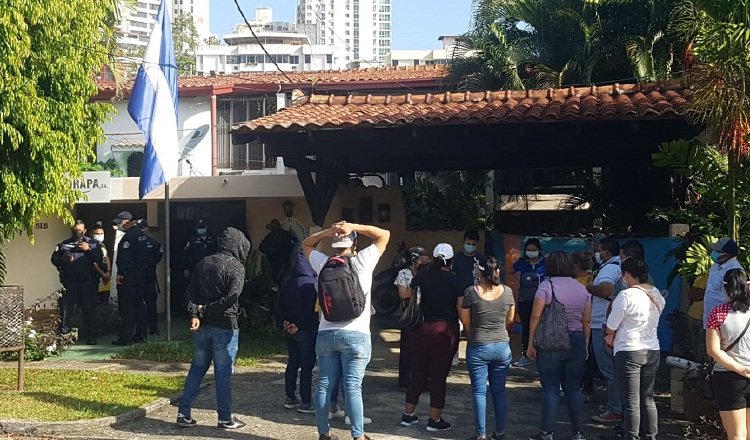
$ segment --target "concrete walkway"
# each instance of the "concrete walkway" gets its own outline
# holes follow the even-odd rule
[[[198,397],[193,414],[200,424],[193,428],[178,428],[173,424],[176,414],[176,408],[168,406],[144,418],[112,427],[104,427],[68,434],[63,438],[109,439],[267,439],[317,439],[313,416],[284,409],[283,359],[276,359],[258,368],[240,368],[232,379],[235,414],[249,425],[241,430],[224,432],[215,428],[216,417],[213,387],[206,388]],[[398,330],[381,330],[373,334],[374,350],[363,387],[365,398],[365,414],[373,419],[373,423],[365,427],[372,439],[463,439],[473,436],[473,423],[469,379],[464,361],[449,376],[448,394],[444,418],[453,424],[453,430],[441,433],[428,433],[423,422],[415,427],[405,428],[398,425],[403,408],[404,393],[397,388]],[[534,369],[522,369],[512,368],[507,383],[510,405],[507,431],[509,440],[524,439],[535,430],[540,418],[540,388]],[[185,370],[183,365],[164,365],[127,361],[103,362],[84,364],[96,368],[156,371],[168,374]],[[676,419],[668,410],[668,394],[659,396],[661,439],[683,439],[682,426],[686,423]],[[589,439],[609,438],[613,429],[588,421],[585,431]],[[565,404],[561,402],[556,439],[570,439]],[[604,389],[598,389],[594,401],[586,407],[587,419],[596,413],[596,405],[603,403]],[[349,431],[342,421],[334,421],[332,425],[333,431],[343,439],[349,438]],[[428,409],[428,396],[424,394],[417,414],[425,420]],[[488,414],[488,427],[493,427],[492,416]],[[70,362],[68,366],[75,367],[78,362]]]

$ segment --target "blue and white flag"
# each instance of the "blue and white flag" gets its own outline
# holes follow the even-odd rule
[[[128,111],[134,121],[144,134],[146,140],[143,163],[139,185],[139,195],[141,199],[152,190],[176,176],[178,161],[177,106],[178,101],[177,88],[177,69],[172,38],[171,19],[166,3],[170,0],[162,0],[160,6],[156,22],[151,33],[142,64],[139,68],[128,106]]]

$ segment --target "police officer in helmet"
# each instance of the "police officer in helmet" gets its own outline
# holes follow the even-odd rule
[[[72,329],[72,317],[76,304],[82,309],[87,344],[92,345],[97,344],[96,333],[97,333],[94,313],[97,302],[99,277],[95,264],[101,267],[105,266],[103,253],[98,242],[85,236],[86,228],[83,220],[76,220],[72,230],[72,236],[57,245],[51,257],[52,264],[58,269],[61,282],[64,288],[61,304],[61,324],[59,330],[61,334],[68,334]]]
[[[139,226],[147,237],[146,244],[148,258],[148,262],[145,285],[145,292],[144,292],[148,330],[150,335],[159,335],[157,308],[157,299],[160,291],[156,273],[156,267],[163,257],[163,253],[161,247],[161,243],[149,234],[150,227],[147,221],[143,219],[139,221]]]
[[[147,330],[146,313],[144,292],[147,284],[149,263],[148,248],[148,238],[138,226],[131,213],[123,210],[113,221],[118,225],[118,230],[126,232],[118,244],[117,264],[118,304],[121,320],[121,326],[119,338],[111,343],[115,345],[128,345],[134,342],[142,342],[146,340]]]

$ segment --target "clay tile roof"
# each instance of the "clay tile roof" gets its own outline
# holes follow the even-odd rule
[[[277,72],[253,73],[240,73],[228,75],[206,76],[184,76],[178,78],[178,85],[180,89],[184,89],[217,86],[258,85],[278,85],[285,86],[325,83],[360,82],[396,81],[431,79],[442,79],[448,74],[445,65],[431,65],[429,66],[411,66],[367,68],[344,70],[309,71],[303,72],[286,72],[287,76],[294,82],[290,83],[284,76]],[[116,88],[113,81],[98,81],[99,91],[112,91]],[[126,92],[132,88],[132,81],[124,85]]]
[[[232,130],[239,132],[292,132],[309,129],[411,125],[466,124],[489,124],[522,122],[550,122],[595,120],[610,121],[683,118],[688,110],[688,101],[693,92],[681,82],[658,84],[634,84],[538,90],[470,92],[434,94],[415,94],[380,96],[325,96],[315,95],[304,98],[297,104],[265,117],[235,125]]]

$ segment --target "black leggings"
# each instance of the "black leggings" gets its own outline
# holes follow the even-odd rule
[[[530,322],[533,305],[533,302],[523,302],[518,302],[518,313],[521,319],[522,331],[522,355],[525,356],[529,345],[529,340]]]

